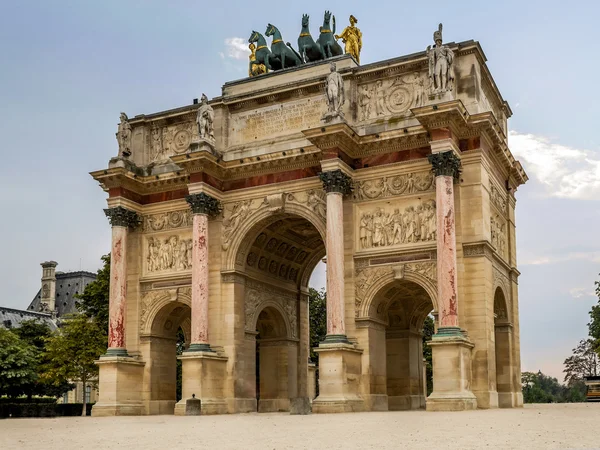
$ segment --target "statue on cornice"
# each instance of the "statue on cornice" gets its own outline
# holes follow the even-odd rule
[[[351,54],[360,65],[360,53],[362,49],[362,32],[354,25],[358,22],[354,15],[350,15],[349,22],[350,20],[350,25],[346,27],[340,35],[334,35],[335,39],[339,39],[341,38],[345,45],[345,54]]]
[[[214,129],[213,125],[214,119],[214,111],[212,107],[208,104],[208,100],[207,96],[203,93],[201,97],[201,101],[200,106],[198,109],[196,121],[197,122],[199,135],[201,140],[209,141],[214,143]]]
[[[342,107],[345,102],[345,96],[344,83],[342,77],[339,72],[337,72],[335,63],[330,63],[330,73],[327,77],[326,82],[326,97],[328,109],[327,113],[324,116],[322,120],[329,121],[337,117],[343,119]]]
[[[433,38],[435,43],[434,47],[428,46],[426,51],[429,62],[429,71],[431,94],[443,93],[453,90],[454,78],[454,55],[452,51],[449,47],[442,44],[442,25],[440,22],[438,30],[434,32]]]
[[[116,138],[118,142],[119,148],[119,155],[126,158],[131,155],[131,126],[128,121],[128,116],[124,112],[120,112],[120,122],[118,125],[118,130],[116,134]]]

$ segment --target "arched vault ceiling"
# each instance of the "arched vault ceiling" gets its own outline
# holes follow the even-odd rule
[[[405,280],[397,280],[383,288],[378,293],[373,304],[373,309],[370,313],[371,316],[386,322],[392,327],[406,329],[420,329],[425,318],[433,309],[433,305],[431,300],[424,288],[415,283]]]
[[[304,219],[295,217],[286,217],[268,225],[256,235],[246,259],[246,268],[252,271],[257,271],[261,274],[295,283],[299,282],[304,271],[316,255],[324,255],[324,244],[318,231],[311,223]]]

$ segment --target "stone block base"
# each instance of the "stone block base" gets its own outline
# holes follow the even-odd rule
[[[359,412],[365,410],[365,401],[359,394],[359,382],[361,375],[361,360],[362,350],[358,350],[352,344],[342,343],[321,343],[315,351],[319,353],[319,395],[313,402],[312,409],[313,413],[330,413]]]
[[[146,413],[142,400],[142,386],[144,362],[136,360],[132,357],[112,356],[104,355],[96,363],[99,367],[99,399],[92,408],[92,417],[131,415],[142,415]]]
[[[419,395],[405,395],[401,396],[388,396],[388,410],[391,411],[412,410],[416,410],[421,409],[423,401],[423,396]]]
[[[169,415],[173,413],[176,402],[175,400],[152,400],[148,402],[147,401],[146,414],[151,415]]]
[[[467,338],[460,334],[447,335],[437,334],[429,343],[432,349],[433,369],[433,393],[427,398],[426,411],[460,411],[477,409],[477,399],[470,389],[472,378],[472,371],[471,354],[473,345]]]
[[[290,399],[290,415],[306,415],[311,413],[311,400],[307,397],[299,397]]]
[[[388,396],[385,394],[371,394],[364,396],[365,409],[369,411],[389,411]]]
[[[288,412],[290,409],[290,400],[286,398],[287,399],[258,399],[258,412],[262,413],[275,412]]]
[[[213,352],[186,352],[177,358],[182,361],[182,400],[177,403],[174,411],[175,415],[185,415],[186,407],[186,400],[192,398],[193,395],[201,401],[201,415],[221,414],[225,414],[229,411],[224,396],[224,383],[226,376],[226,368],[227,358],[219,355]]]
[[[257,398],[235,398],[227,400],[228,410],[231,413],[244,413],[257,412]]]

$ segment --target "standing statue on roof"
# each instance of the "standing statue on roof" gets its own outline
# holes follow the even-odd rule
[[[121,157],[128,158],[131,154],[131,141],[132,129],[130,124],[128,120],[128,115],[121,111],[120,116],[120,121],[116,135],[119,147],[119,154]]]
[[[362,32],[354,25],[358,22],[354,15],[350,15],[349,22],[350,20],[350,25],[346,27],[340,35],[334,35],[335,39],[342,39],[343,43],[345,44],[345,48],[344,52],[347,54],[351,54],[360,65],[360,53],[362,49]]]
[[[208,141],[215,141],[213,124],[214,120],[214,112],[212,107],[208,104],[208,100],[207,96],[203,93],[201,97],[201,101],[200,106],[198,109],[196,121],[198,125],[198,130],[200,139]]]
[[[341,74],[337,72],[335,63],[330,63],[330,73],[327,77],[326,82],[326,97],[328,110],[322,119],[328,122],[334,118],[338,117],[343,119],[342,107],[345,102],[345,95],[344,82]]]
[[[434,47],[428,46],[426,51],[429,62],[429,68],[430,88],[432,94],[443,93],[453,90],[454,78],[454,55],[452,51],[449,47],[442,44],[442,25],[440,22],[438,30],[434,32],[433,38],[435,43]]]

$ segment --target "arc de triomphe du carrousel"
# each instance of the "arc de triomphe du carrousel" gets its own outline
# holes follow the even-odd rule
[[[512,114],[491,75],[479,42],[443,43],[441,24],[426,51],[360,66],[363,37],[354,15],[341,35],[336,35],[327,11],[318,38],[313,39],[304,15],[297,49],[286,44],[275,25],[250,33],[249,77],[224,84],[221,96],[162,112],[121,118],[117,135],[119,153],[104,169],[91,174],[108,194],[107,216],[112,226],[109,349],[99,360],[99,398],[92,415],[185,414],[185,401],[193,395],[201,400],[203,414],[261,411],[334,412],[420,409],[440,411],[522,406],[515,228],[515,191],[528,177],[507,146],[507,120]],[[327,336],[319,345],[318,381],[309,358],[308,280],[321,260],[326,262]],[[431,314],[436,322],[432,342],[433,392],[426,396],[422,335],[424,320]],[[176,402],[176,334],[182,328],[187,346],[182,355],[182,401]]]

